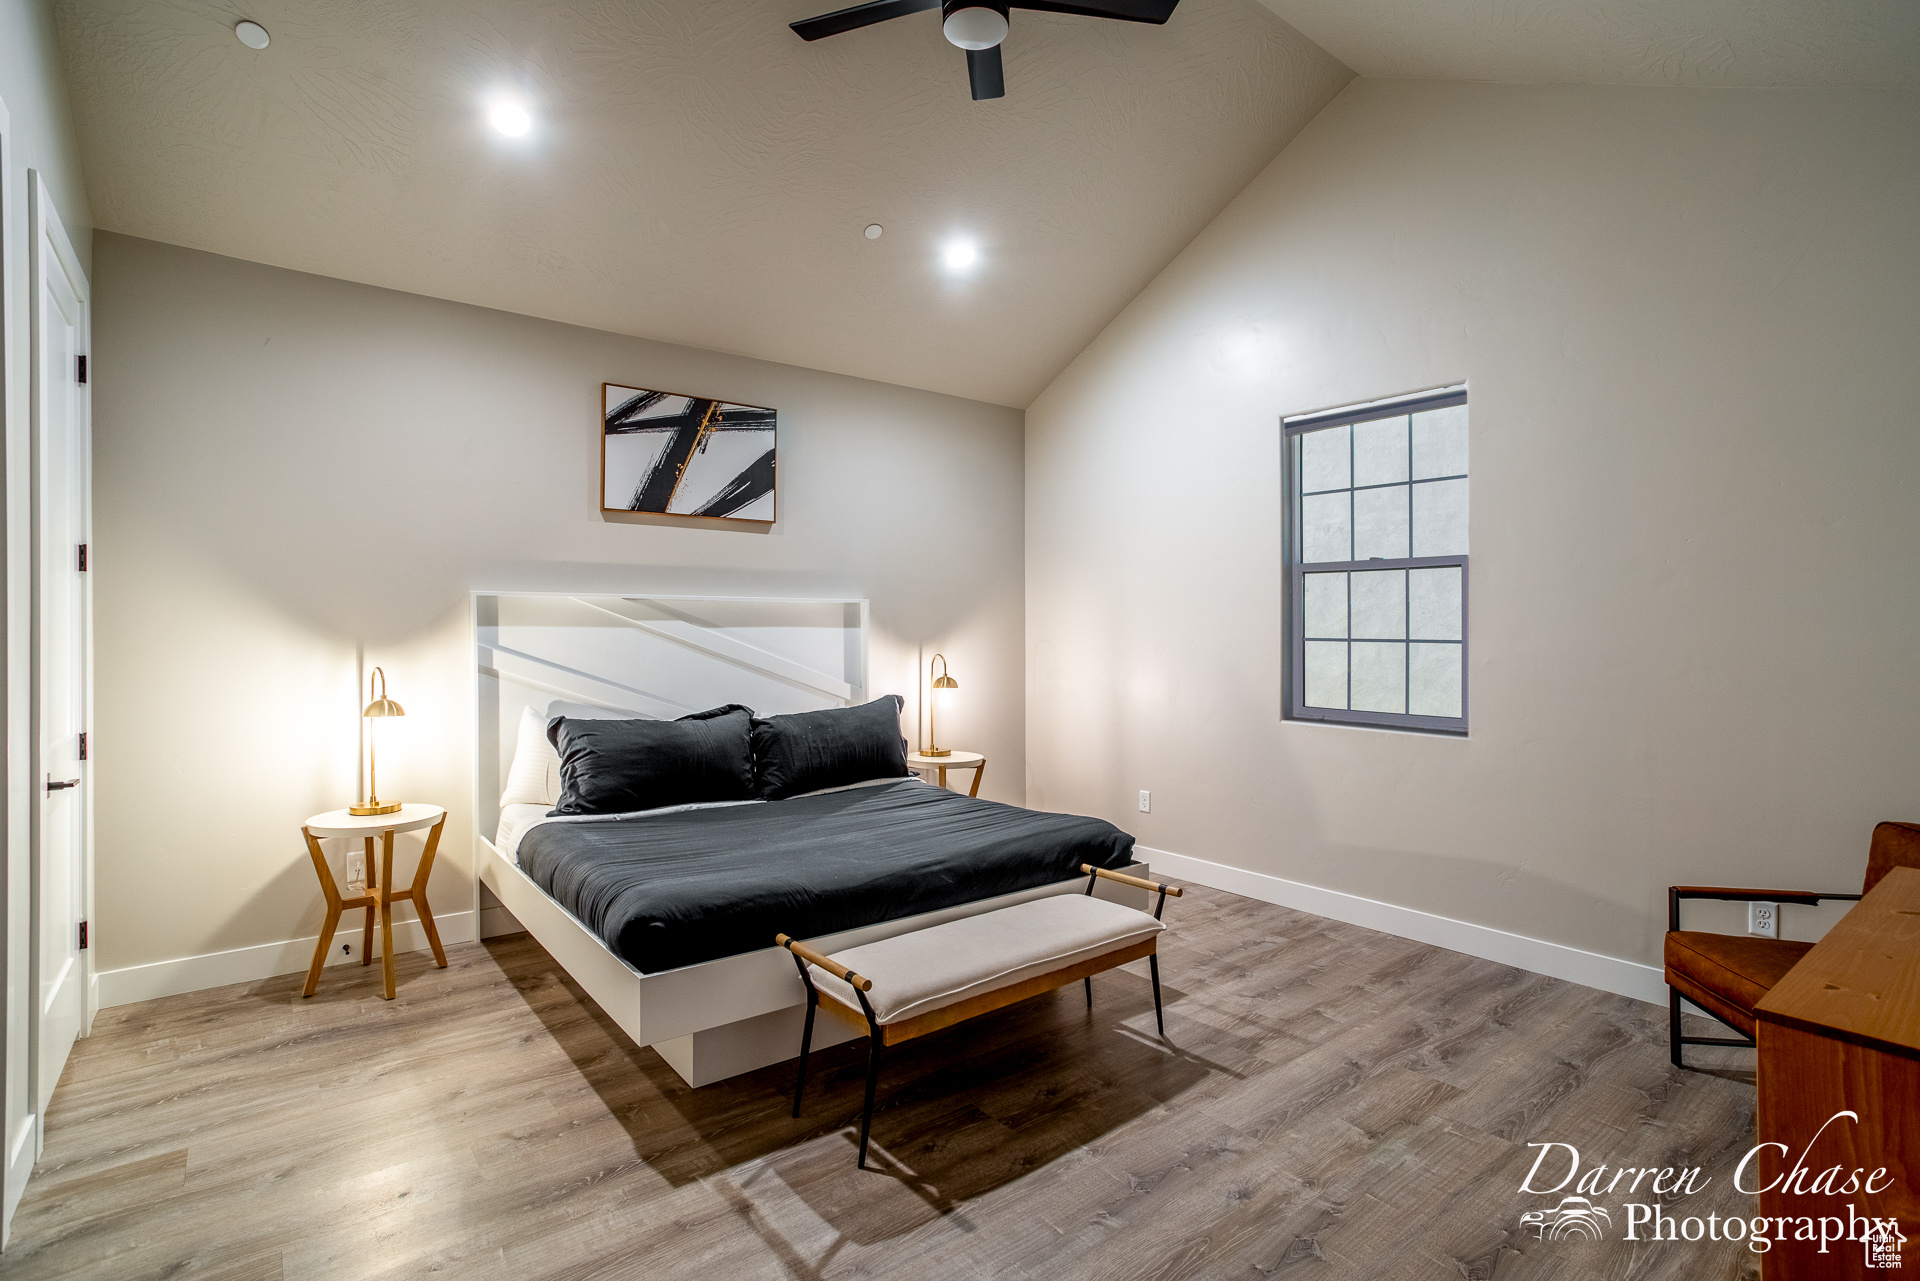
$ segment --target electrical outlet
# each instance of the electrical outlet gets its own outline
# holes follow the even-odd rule
[[[364,854],[360,852],[349,852],[346,861],[346,872],[347,888],[351,896],[358,896],[365,891],[366,870]]]
[[[1779,938],[1778,921],[1778,904],[1771,902],[1756,902],[1748,903],[1748,934],[1772,938]]]
[[[1140,812],[1145,813],[1150,812],[1151,808],[1151,791],[1142,789],[1138,795],[1138,808]]]

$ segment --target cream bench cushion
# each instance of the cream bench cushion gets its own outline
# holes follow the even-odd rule
[[[838,952],[832,957],[873,984],[866,997],[881,1025],[908,1019],[1150,939],[1166,926],[1145,912],[1084,894],[1053,895]],[[862,1008],[852,986],[812,966],[811,979],[819,990],[855,1012]]]

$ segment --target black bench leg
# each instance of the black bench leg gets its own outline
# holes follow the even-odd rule
[[[1087,1009],[1091,1010],[1093,1003],[1090,975],[1084,979]]]
[[[1670,1048],[1670,1060],[1675,1067],[1684,1067],[1683,1056],[1681,999],[1677,990],[1670,987],[1669,1018]]]
[[[802,1047],[799,1058],[799,1066],[792,1114],[794,1118],[799,1118],[801,1111],[801,1104],[806,1078],[811,1039],[814,1026],[816,1007],[810,992],[806,1013]]]
[[[1156,1015],[1159,1036],[1164,1039],[1165,1033],[1161,994],[1161,987],[1157,961],[1157,953],[1149,955],[1150,966]]]
[[[870,1038],[870,1059],[859,1138],[858,1168],[866,1169],[866,1158],[882,1047],[878,1030],[876,1028]]]

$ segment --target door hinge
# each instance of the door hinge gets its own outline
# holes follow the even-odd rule
[[[77,356],[77,381],[81,384],[86,384],[88,380],[88,357],[84,354]]]
[[[88,568],[88,544],[78,544],[78,570],[81,572],[87,572]]]
[[[79,750],[78,755],[79,759],[84,761],[88,759],[88,732],[81,732],[78,737],[78,744]]]
[[[79,923],[79,950],[88,950],[89,946],[89,924],[86,920]]]

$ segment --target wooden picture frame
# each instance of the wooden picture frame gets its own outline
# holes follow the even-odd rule
[[[721,521],[765,529],[776,519],[777,463],[777,410],[704,396],[602,383],[601,511],[606,517],[699,524]]]

